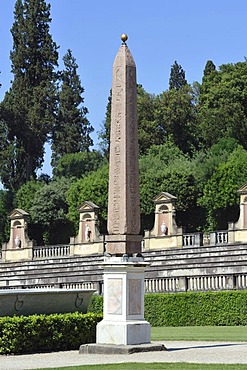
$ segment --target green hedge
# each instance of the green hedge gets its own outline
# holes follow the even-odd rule
[[[224,326],[247,325],[247,291],[223,291],[219,292],[191,292],[171,294],[147,294],[145,297],[145,318],[150,322],[152,326],[204,326],[208,325],[217,326]]]
[[[7,317],[0,318],[0,354],[17,354],[58,351],[79,349],[79,346],[82,344],[95,342],[96,336],[96,324],[102,319],[102,315],[98,315],[91,313],[86,314],[76,313],[70,313],[66,314],[38,315]]]
[[[222,291],[220,292],[189,292],[183,293],[161,294],[158,293],[145,295],[145,318],[153,326],[203,326],[210,325],[217,326],[221,325],[224,326],[247,325],[247,291]],[[93,296],[90,306],[90,311],[98,314],[103,312],[103,298],[98,296]]]
[[[102,319],[103,305],[103,297],[99,296],[93,296],[89,306],[91,313],[85,314],[77,313],[63,314],[4,317],[0,318],[0,354],[35,353],[39,352],[71,350],[78,349],[81,344],[95,342],[96,330],[97,323]],[[145,318],[153,326],[200,326],[211,325],[215,326],[238,325],[247,325],[247,291],[228,291],[224,292],[191,292],[171,294],[145,294]]]

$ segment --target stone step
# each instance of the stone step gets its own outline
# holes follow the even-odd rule
[[[206,247],[184,248],[177,248],[155,251],[143,252],[144,260],[151,263],[146,272],[146,278],[164,278],[174,276],[211,275],[226,273],[225,274],[243,273],[247,271],[247,245],[240,245],[214,246]],[[52,286],[56,285],[61,286],[86,282],[101,282],[103,278],[103,268],[102,263],[104,258],[102,254],[93,256],[71,256],[43,259],[37,259],[30,261],[0,262],[0,287],[33,286]]]

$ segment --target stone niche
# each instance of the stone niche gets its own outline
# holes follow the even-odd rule
[[[238,221],[234,223],[229,221],[228,226],[228,241],[229,243],[240,242],[245,242],[246,244],[247,236],[247,183],[246,183],[237,191],[240,196],[240,212]]]
[[[167,192],[162,192],[154,198],[155,210],[154,228],[150,231],[146,229],[143,242],[143,250],[158,249],[168,248],[175,247],[182,247],[182,228],[178,228],[175,220],[176,212],[175,204],[177,198],[169,193]]]
[[[10,223],[10,238],[8,243],[4,243],[2,247],[2,256],[3,260],[15,261],[25,259],[25,260],[32,259],[32,255],[33,241],[29,240],[27,231],[28,229],[28,224],[29,214],[24,211],[25,210],[19,209],[13,209],[9,215]]]
[[[79,208],[80,217],[79,226],[79,231],[77,237],[70,237],[70,245],[73,250],[72,254],[76,255],[76,254],[80,255],[101,254],[104,252],[104,243],[103,236],[99,235],[98,224],[98,215],[99,207],[92,202],[88,201],[84,201]]]

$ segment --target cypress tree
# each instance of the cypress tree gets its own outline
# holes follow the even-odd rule
[[[89,151],[89,149],[93,144],[90,134],[93,130],[86,116],[89,110],[83,105],[84,99],[82,95],[85,89],[81,85],[80,79],[77,73],[78,66],[75,59],[72,54],[72,51],[69,49],[63,58],[64,66],[64,70],[60,73],[61,87],[59,94],[59,101],[58,112],[52,135],[52,166],[55,167],[59,159],[62,155],[86,151]]]
[[[182,67],[182,66],[177,63],[177,61],[175,61],[171,68],[170,76],[169,81],[169,90],[173,89],[178,90],[182,88],[183,86],[187,85],[187,81],[185,77],[185,72]]]
[[[17,0],[15,5],[14,14],[14,22],[11,31],[13,38],[13,49],[10,54],[12,65],[13,81],[10,89],[5,95],[2,105],[7,113],[3,117],[7,126],[5,142],[3,145],[5,149],[2,154],[4,158],[4,168],[0,162],[0,176],[6,188],[16,191],[20,186],[31,178],[36,176],[36,170],[42,166],[44,151],[44,144],[47,140],[52,128],[56,106],[56,81],[57,77],[54,69],[57,65],[58,56],[57,47],[49,32],[50,14],[50,5],[43,0]],[[3,178],[3,171],[9,175]]]
[[[204,77],[209,75],[213,72],[216,71],[216,67],[212,61],[210,60],[208,60],[206,64],[204,69],[203,74]]]

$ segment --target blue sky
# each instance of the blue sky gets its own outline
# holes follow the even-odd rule
[[[207,60],[212,60],[217,67],[222,64],[243,61],[247,53],[246,43],[247,37],[247,0],[241,0],[174,0],[133,1],[99,0],[47,0],[51,5],[51,32],[53,39],[60,47],[60,67],[63,67],[61,61],[68,48],[71,49],[79,67],[78,71],[84,91],[84,104],[89,110],[88,117],[95,130],[92,138],[97,145],[97,134],[104,120],[107,102],[111,85],[112,64],[118,49],[121,44],[120,36],[123,32],[128,34],[129,38],[127,43],[135,60],[137,67],[137,82],[143,85],[144,89],[150,93],[158,94],[167,89],[171,66],[176,59],[185,71],[188,82],[201,81],[203,70]],[[0,65],[2,87],[0,91],[0,101],[9,87],[11,79],[9,53],[12,47],[12,40],[10,29],[13,23],[13,12],[15,0],[1,0],[1,12],[0,35],[1,42]],[[49,173],[49,149],[47,154],[43,172]]]

